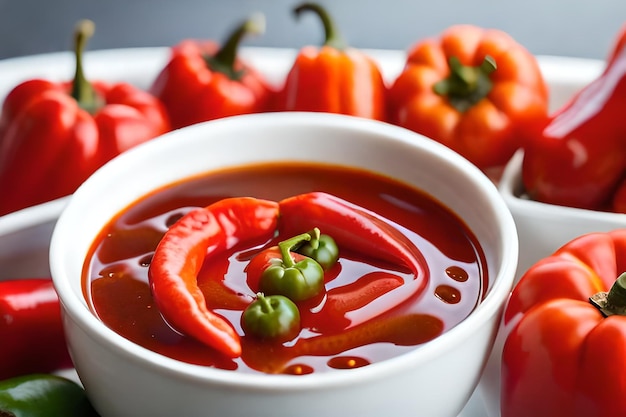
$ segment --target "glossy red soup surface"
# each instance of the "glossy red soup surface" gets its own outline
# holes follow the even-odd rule
[[[402,354],[436,337],[459,323],[475,308],[484,295],[488,280],[484,253],[475,237],[459,217],[426,194],[412,187],[389,178],[361,170],[337,166],[296,163],[273,163],[226,169],[176,183],[152,193],[133,204],[111,220],[94,243],[84,269],[83,285],[90,307],[104,323],[120,335],[155,352],[186,362],[236,371],[299,374],[360,367]],[[162,318],[152,298],[148,282],[148,267],[157,244],[170,225],[193,208],[206,206],[227,197],[249,196],[277,201],[310,191],[324,191],[373,211],[403,232],[422,252],[428,264],[428,285],[424,293],[389,310],[371,314],[373,303],[366,319],[359,319],[359,309],[367,310],[368,305],[361,306],[340,321],[326,322],[316,314],[325,298],[321,297],[300,304],[303,328],[295,340],[282,343],[263,341],[244,335],[240,322],[242,311],[255,297],[255,291],[247,286],[244,271],[247,262],[237,253],[225,254],[220,262],[205,263],[198,277],[198,283],[206,298],[208,307],[229,320],[242,337],[242,356],[234,359],[223,357],[210,348],[173,330]],[[370,279],[377,276],[392,277],[407,282],[414,278],[403,272],[381,270],[381,266],[368,262],[367,254],[361,254],[358,260],[342,257],[326,279],[326,291],[341,292],[341,288],[362,278],[375,294],[377,284]],[[307,349],[295,349],[296,342],[301,342]]]

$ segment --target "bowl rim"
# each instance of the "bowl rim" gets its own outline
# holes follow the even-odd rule
[[[518,258],[518,245],[517,232],[513,218],[495,185],[476,167],[464,158],[443,145],[407,129],[383,122],[337,114],[297,112],[234,116],[202,123],[168,133],[156,139],[133,148],[104,165],[78,189],[60,215],[52,235],[50,251],[50,266],[53,280],[65,311],[80,328],[100,343],[115,348],[119,354],[131,358],[144,367],[149,367],[161,374],[205,384],[218,384],[225,387],[253,389],[257,391],[270,391],[278,389],[289,392],[318,389],[348,384],[357,384],[402,373],[408,367],[414,367],[454,348],[473,335],[482,323],[488,322],[495,315],[499,316],[513,284]],[[65,236],[83,195],[106,179],[106,173],[116,171],[117,167],[142,156],[143,152],[156,152],[172,143],[182,135],[181,131],[217,129],[229,124],[244,124],[294,126],[321,126],[377,133],[391,140],[407,143],[421,148],[436,157],[452,161],[469,173],[469,181],[474,182],[493,203],[498,223],[502,226],[499,236],[502,254],[499,272],[493,276],[493,284],[482,301],[467,318],[435,339],[395,357],[347,372],[322,372],[299,376],[295,380],[292,375],[273,375],[238,372],[185,363],[159,354],[142,347],[126,339],[104,325],[85,305],[73,291],[67,279],[62,257]]]

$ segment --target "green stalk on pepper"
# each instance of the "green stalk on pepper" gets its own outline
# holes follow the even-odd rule
[[[295,302],[302,301],[313,297],[320,293],[324,286],[324,271],[322,267],[316,260],[304,256],[299,260],[294,260],[291,250],[302,242],[314,239],[319,239],[319,229],[315,228],[313,233],[304,233],[293,237],[279,243],[277,252],[274,247],[269,250],[275,252],[275,256],[271,257],[267,267],[262,271],[260,281],[260,288],[262,292],[272,295],[283,295]]]
[[[322,267],[326,271],[336,264],[339,258],[339,251],[338,246],[335,241],[331,236],[324,234],[320,234],[320,230],[316,228],[309,232],[312,236],[310,240],[304,242],[300,245],[296,247],[294,251],[317,261]]]

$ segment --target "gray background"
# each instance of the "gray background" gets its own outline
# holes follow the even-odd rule
[[[232,27],[254,11],[261,11],[266,15],[267,29],[263,36],[245,39],[248,46],[297,47],[321,42],[321,25],[313,15],[308,15],[296,22],[290,11],[300,1],[284,0],[7,0],[0,0],[0,59],[24,55],[69,50],[71,43],[71,34],[75,22],[84,17],[96,21],[96,33],[88,45],[89,50],[115,48],[150,46],[170,46],[185,38],[200,38],[221,40]],[[604,59],[615,35],[626,18],[626,0],[337,0],[318,1],[329,9],[352,45],[361,48],[406,49],[417,39],[437,34],[451,24],[468,23],[505,30],[535,54],[556,55]]]

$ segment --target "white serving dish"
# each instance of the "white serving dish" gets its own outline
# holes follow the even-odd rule
[[[48,248],[52,230],[58,217],[68,201],[68,197],[0,217],[0,279],[50,275],[48,264]],[[91,51],[85,57],[86,75],[93,80],[99,78],[113,81],[127,81],[143,88],[147,87],[168,59],[168,47]],[[597,76],[604,66],[601,61],[564,57],[538,56],[539,64],[550,86],[551,94],[551,109],[557,109],[576,91]],[[18,82],[37,77],[58,80],[68,80],[73,74],[73,57],[69,51],[16,58],[0,61],[0,101]],[[288,69],[297,51],[288,49],[258,48],[244,48],[242,53],[264,73],[272,83],[278,85]],[[487,372],[483,380],[460,417],[499,417],[498,404],[494,400],[497,396],[497,375]],[[403,69],[405,55],[403,51],[365,50],[379,62],[386,79],[391,80]],[[538,255],[528,255],[528,244],[523,240],[520,253],[521,264],[525,264]],[[76,376],[69,370],[68,375]]]

